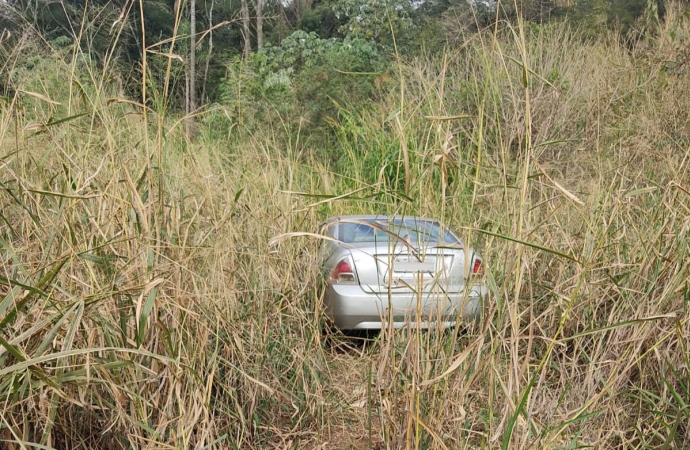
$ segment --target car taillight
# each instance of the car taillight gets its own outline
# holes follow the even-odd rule
[[[474,261],[472,269],[472,276],[478,278],[480,278],[484,276],[484,268],[481,260],[477,258]]]
[[[339,261],[336,265],[331,274],[332,281],[343,283],[351,283],[355,282],[355,276],[354,271],[348,258],[346,258]]]

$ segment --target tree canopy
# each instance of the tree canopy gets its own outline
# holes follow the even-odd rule
[[[512,21],[519,17],[537,23],[553,20],[571,20],[595,34],[610,29],[619,30],[624,37],[639,29],[647,11],[663,14],[663,5],[657,0],[524,0],[505,2],[490,0],[429,0],[422,2],[406,0],[292,0],[288,2],[273,0],[206,0],[195,8],[196,30],[193,86],[200,105],[219,101],[233,72],[229,67],[257,52],[264,53],[262,71],[273,70],[294,76],[304,70],[329,67],[339,73],[372,70],[385,58],[410,55],[420,51],[439,51],[448,42],[484,26],[490,26],[495,19]],[[140,77],[137,72],[146,50],[151,70],[166,72],[172,62],[172,77],[168,77],[169,105],[182,108],[188,96],[190,65],[190,0],[152,0],[129,2],[125,0],[105,0],[58,2],[43,0],[8,0],[0,5],[0,25],[4,30],[1,38],[5,46],[13,39],[19,39],[27,24],[54,48],[76,48],[88,54],[96,64],[108,65],[128,87],[128,79]],[[127,94],[136,97],[139,88],[126,89]]]

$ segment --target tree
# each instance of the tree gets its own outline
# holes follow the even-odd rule
[[[300,8],[294,10],[295,18],[295,27],[308,33],[315,32],[319,37],[323,38],[342,37],[341,31],[348,19],[343,15],[339,18],[335,11],[331,3],[323,2],[316,4],[312,7],[310,2],[297,0],[293,3],[292,8]]]
[[[295,14],[296,20],[299,22],[305,14],[312,10],[312,8],[314,1],[312,0],[293,0],[292,4],[292,8]]]
[[[257,51],[261,51],[263,47],[263,18],[264,0],[252,0],[255,12],[256,18],[256,23],[257,45]]]
[[[206,90],[208,79],[210,63],[212,58],[213,50],[213,31],[214,25],[213,18],[214,0],[211,0],[210,7],[207,14],[208,20],[209,30],[211,30],[208,35],[208,50],[204,72],[203,79],[202,93],[201,98],[204,102],[206,98]]]
[[[386,46],[392,46],[394,40],[398,42],[413,39],[412,30],[415,26],[412,17],[414,13],[414,0],[342,0],[333,4],[333,8],[338,18],[344,18],[346,22],[342,29],[346,35],[373,41]]]
[[[579,25],[590,35],[595,35],[608,28],[620,31],[623,38],[631,38],[631,32],[639,25],[638,20],[644,15],[646,8],[653,7],[658,13],[659,17],[663,17],[664,11],[664,2],[660,0],[576,0],[568,10],[568,17]]]
[[[518,0],[514,3],[510,2],[506,2],[500,6],[506,12],[509,17],[519,16],[526,20],[537,22],[542,22],[551,18],[553,13],[557,8],[557,2],[554,0]]]
[[[196,0],[190,0],[190,53],[189,76],[189,103],[188,112],[193,113],[196,109]]]
[[[250,27],[250,22],[249,9],[247,0],[241,0],[241,13],[243,28],[243,54],[246,59],[249,56],[251,52]]]

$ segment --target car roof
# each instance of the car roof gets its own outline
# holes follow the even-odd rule
[[[422,222],[434,222],[442,226],[446,229],[450,228],[446,226],[436,219],[414,216],[397,215],[375,214],[360,214],[358,215],[347,215],[330,217],[330,218],[320,223],[318,227],[320,233],[325,227],[341,222],[363,220],[379,220],[388,221],[394,219],[409,219]]]
[[[335,216],[328,219],[323,223],[327,223],[345,220],[359,220],[376,219],[380,220],[401,219],[410,219],[414,220],[436,222],[441,222],[437,219],[414,216],[397,215],[375,214],[361,214],[359,215],[353,215]]]

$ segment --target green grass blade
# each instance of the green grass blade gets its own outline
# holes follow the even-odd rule
[[[461,228],[471,231],[477,232],[499,238],[518,243],[529,247],[547,252],[561,257],[575,262],[581,265],[581,262],[576,258],[572,256],[556,250],[534,243],[490,231],[477,228],[463,227]]]

